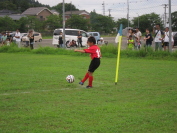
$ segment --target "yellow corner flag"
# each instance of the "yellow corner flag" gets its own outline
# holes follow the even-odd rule
[[[118,81],[118,79],[119,68],[120,62],[120,52],[122,40],[122,29],[123,27],[121,23],[120,28],[116,37],[115,42],[118,43],[118,53],[117,57],[116,70],[115,83],[116,85]]]

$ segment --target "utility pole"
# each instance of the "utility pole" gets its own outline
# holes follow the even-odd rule
[[[65,0],[63,0],[63,47],[65,47]]]
[[[167,21],[166,13],[167,15],[166,10],[166,9],[168,5],[167,4],[163,4],[165,10],[164,15],[164,25],[166,28],[166,22],[167,24],[166,19]]]
[[[172,26],[171,17],[171,0],[169,0],[169,52],[172,52],[172,29],[171,24]]]
[[[128,29],[129,27],[129,0],[127,0],[127,15],[128,25]]]
[[[72,17],[72,2],[71,0],[70,7],[70,13],[71,11],[70,17]]]
[[[108,9],[109,13],[109,17],[111,17],[111,13],[110,13],[112,9]]]
[[[138,29],[139,27],[139,14],[137,12],[138,18]]]
[[[104,0],[102,6],[103,4],[103,14],[105,17],[105,5]]]

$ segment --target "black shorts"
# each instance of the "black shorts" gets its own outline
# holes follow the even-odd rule
[[[164,46],[169,46],[169,42],[164,42]]]
[[[99,66],[100,64],[100,58],[96,58],[92,59],[91,63],[90,63],[88,71],[90,72],[94,72]]]

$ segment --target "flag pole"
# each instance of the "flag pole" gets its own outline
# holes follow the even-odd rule
[[[120,59],[120,52],[122,41],[122,29],[123,27],[121,23],[120,28],[118,32],[119,37],[118,38],[118,53],[117,57],[116,70],[115,82],[115,86],[117,84],[118,80],[119,76],[118,78],[119,73]]]

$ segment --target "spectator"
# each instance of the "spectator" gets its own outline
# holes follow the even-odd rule
[[[15,39],[16,43],[20,49],[21,46],[21,42],[20,33],[18,29],[17,29],[15,35]]]
[[[10,35],[10,32],[7,32],[7,41],[6,39],[7,43],[7,46],[10,46],[10,44],[12,41],[12,35]]]
[[[102,45],[105,44],[105,43],[102,37],[101,37],[99,42],[98,40],[98,45]]]
[[[0,33],[0,45],[2,41],[2,33]]]
[[[163,39],[164,43],[164,48],[163,46],[164,50],[165,52],[166,50],[167,46],[169,50],[169,28],[167,27],[166,26]],[[173,44],[174,40],[173,39],[173,32],[172,34],[172,44]],[[173,45],[172,45],[172,46],[173,46]]]
[[[136,49],[140,49],[141,45],[141,38],[142,34],[139,29],[140,28],[136,28],[135,38],[136,36],[135,47]]]
[[[33,49],[35,48],[33,46],[34,42],[34,35],[32,30],[30,30],[28,34],[29,42],[30,48]]]
[[[128,41],[128,49],[132,49],[131,50],[134,48],[135,42],[133,39],[133,37],[134,36],[130,35]]]
[[[78,38],[77,36],[78,40],[77,39],[78,43],[78,48],[80,43],[81,48],[82,46],[83,48],[82,43],[82,35],[80,31],[78,33]]]
[[[69,47],[73,47],[76,46],[77,48],[76,41],[72,40],[69,45],[71,46]]]
[[[4,32],[1,38],[2,40],[2,46],[5,45],[7,38],[7,36],[5,32]]]
[[[149,29],[146,29],[146,34],[144,38],[144,39],[146,42],[145,48],[148,49],[146,48],[151,47],[152,43],[152,35],[150,33]]]
[[[164,35],[163,31],[161,31],[160,26],[160,24],[156,24],[156,25],[153,30],[154,34],[155,34],[154,38],[155,46],[155,51],[157,51],[159,50],[157,49],[162,50],[162,39]]]
[[[59,39],[59,45],[57,45],[58,49],[60,47],[64,47],[61,45],[63,45],[62,32],[60,32]]]

